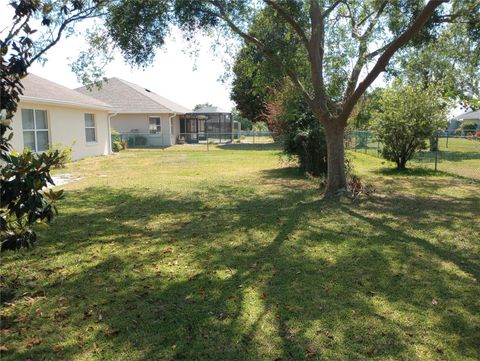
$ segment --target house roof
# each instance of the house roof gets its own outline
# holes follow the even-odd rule
[[[114,105],[118,113],[172,113],[183,114],[191,111],[187,108],[182,106],[151,91],[136,84],[114,77],[102,83],[101,89],[94,87],[91,91],[84,87],[76,89],[77,91],[95,98],[101,101]]]
[[[23,93],[19,98],[23,101],[29,101],[47,104],[63,105],[77,107],[92,109],[98,109],[109,110],[113,107],[111,105],[53,82],[31,73],[21,80],[24,88]]]
[[[478,111],[471,111],[460,115],[456,117],[455,118],[455,119],[462,120],[470,120],[475,119],[473,120],[480,119],[480,110],[476,110]]]
[[[201,108],[193,111],[191,113],[207,114],[222,113],[230,113],[230,112],[222,108],[214,106],[205,106]]]

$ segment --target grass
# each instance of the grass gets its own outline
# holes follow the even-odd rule
[[[439,148],[437,169],[440,171],[473,179],[480,180],[480,140],[476,139],[454,138],[449,138],[447,144],[447,138],[439,138]],[[430,169],[434,169],[435,163],[435,152],[425,151],[420,151],[409,163],[415,167],[422,167]],[[373,141],[368,143],[367,147],[357,149],[357,152],[377,156],[379,156],[378,143]]]
[[[112,157],[92,158],[73,163],[63,171],[84,177],[80,181],[64,186],[67,195],[60,205],[60,214],[49,228],[41,229],[38,246],[31,250],[2,255],[2,360],[247,360],[478,360],[480,356],[479,222],[480,206],[479,183],[433,173],[402,174],[388,172],[380,159],[353,152],[357,172],[377,189],[376,195],[355,204],[348,200],[333,202],[320,197],[315,181],[305,178],[280,160],[277,149],[239,146],[212,147],[209,153],[198,147],[175,147],[168,150],[126,151]]]
[[[469,178],[480,180],[480,140],[476,139],[454,138],[448,139],[448,144],[446,138],[439,138],[439,149],[437,170],[447,172]],[[434,169],[435,158],[435,154],[432,152],[422,152],[415,162],[416,164],[420,164]]]

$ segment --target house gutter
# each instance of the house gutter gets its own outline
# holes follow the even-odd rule
[[[172,145],[172,124],[171,120],[176,116],[177,116],[177,113],[173,113],[173,115],[169,117],[169,131],[170,129],[169,133],[170,145]]]

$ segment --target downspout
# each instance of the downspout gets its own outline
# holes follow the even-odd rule
[[[111,118],[117,115],[118,113],[119,112],[114,112],[116,113],[108,114],[107,120],[108,119],[107,125],[108,135],[109,142],[108,140],[109,149],[108,150],[109,154],[112,154],[113,152],[112,140],[111,127]]]
[[[172,145],[172,120],[176,115],[177,117],[177,113],[173,113],[173,115],[169,117],[169,133],[170,145]],[[174,142],[173,142],[174,144],[176,143]]]

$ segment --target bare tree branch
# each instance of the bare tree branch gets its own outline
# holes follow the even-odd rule
[[[42,50],[37,53],[28,61],[27,65],[29,66],[37,60],[51,48],[59,42],[65,29],[67,28],[67,26],[77,21],[93,18],[100,15],[96,13],[97,7],[91,7],[81,11],[64,20],[59,28],[56,33],[56,35],[52,41],[46,46],[42,48]]]

